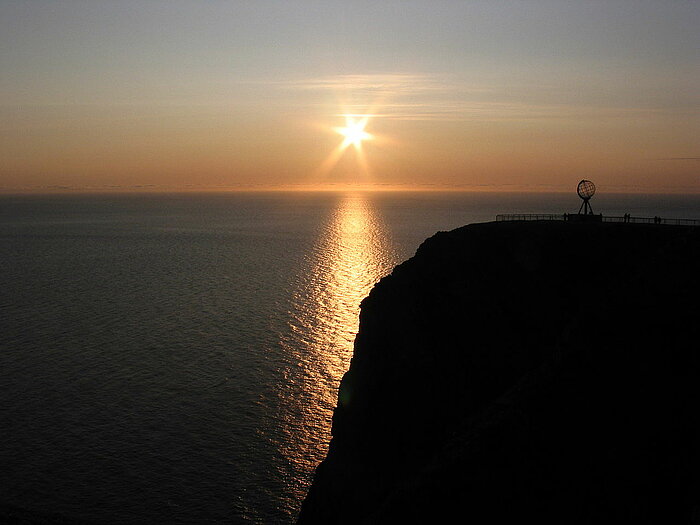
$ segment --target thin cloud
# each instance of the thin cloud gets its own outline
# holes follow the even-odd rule
[[[563,103],[538,103],[527,99],[527,88],[523,92],[507,90],[502,86],[472,84],[451,75],[390,73],[392,74],[365,74],[343,75],[276,82],[284,88],[326,94],[331,93],[337,97],[342,110],[331,115],[366,115],[371,113],[374,118],[409,121],[506,121],[601,118],[626,118],[636,116],[647,117],[659,111],[653,108],[606,107],[588,104],[578,105]],[[324,96],[322,101],[310,105],[317,106],[328,106]]]
[[[421,74],[369,74],[359,75],[341,75],[312,79],[299,80],[287,82],[289,87],[306,90],[330,90],[334,91],[345,90],[360,93],[382,94],[415,93],[429,91],[437,91],[444,89],[444,85],[435,77]]]

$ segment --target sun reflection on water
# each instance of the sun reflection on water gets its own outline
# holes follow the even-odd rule
[[[313,308],[311,337],[311,345],[319,365],[317,369],[329,383],[338,383],[346,370],[352,353],[352,344],[358,328],[360,302],[369,292],[374,283],[390,270],[393,260],[384,231],[369,202],[361,194],[345,197],[336,211],[328,229],[315,250],[316,267],[314,271],[311,302],[306,305]],[[333,389],[331,402],[335,404],[335,393]]]
[[[336,403],[338,385],[349,364],[359,323],[359,304],[379,279],[390,272],[397,262],[397,256],[391,245],[387,231],[373,205],[371,196],[357,193],[343,196],[324,227],[306,261],[306,275],[299,276],[290,309],[288,335],[281,342],[284,348],[297,361],[289,366],[285,388],[281,391],[285,432],[288,438],[282,452],[291,471],[291,479],[309,479],[315,467],[325,456],[330,435],[332,411]],[[303,496],[307,487],[297,487],[298,495]]]

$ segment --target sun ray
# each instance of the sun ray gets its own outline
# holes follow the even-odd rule
[[[362,148],[357,148],[357,159],[363,175],[368,178],[370,174],[368,165],[365,153]]]
[[[331,171],[338,162],[347,146],[344,146],[344,143],[341,143],[330,153],[322,163],[318,169],[318,175],[324,175]]]

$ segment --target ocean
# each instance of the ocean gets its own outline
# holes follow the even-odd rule
[[[576,213],[581,203],[575,194],[269,192],[265,193],[81,195],[0,195],[0,421],[0,504],[92,523],[293,523],[316,467],[327,451],[338,384],[351,359],[360,303],[376,282],[413,253],[427,236],[470,223],[494,220],[498,213]],[[591,202],[596,214],[700,219],[700,196],[620,195],[597,195]]]

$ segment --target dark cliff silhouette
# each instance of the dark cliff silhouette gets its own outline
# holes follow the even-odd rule
[[[333,437],[327,459],[319,466],[299,518],[299,524],[414,523],[458,522],[469,523],[700,523],[700,480],[698,474],[700,398],[700,288],[699,284],[700,228],[649,225],[518,222],[477,224],[433,236],[422,245],[415,256],[381,281],[363,303],[353,361],[343,380],[333,421]]]

